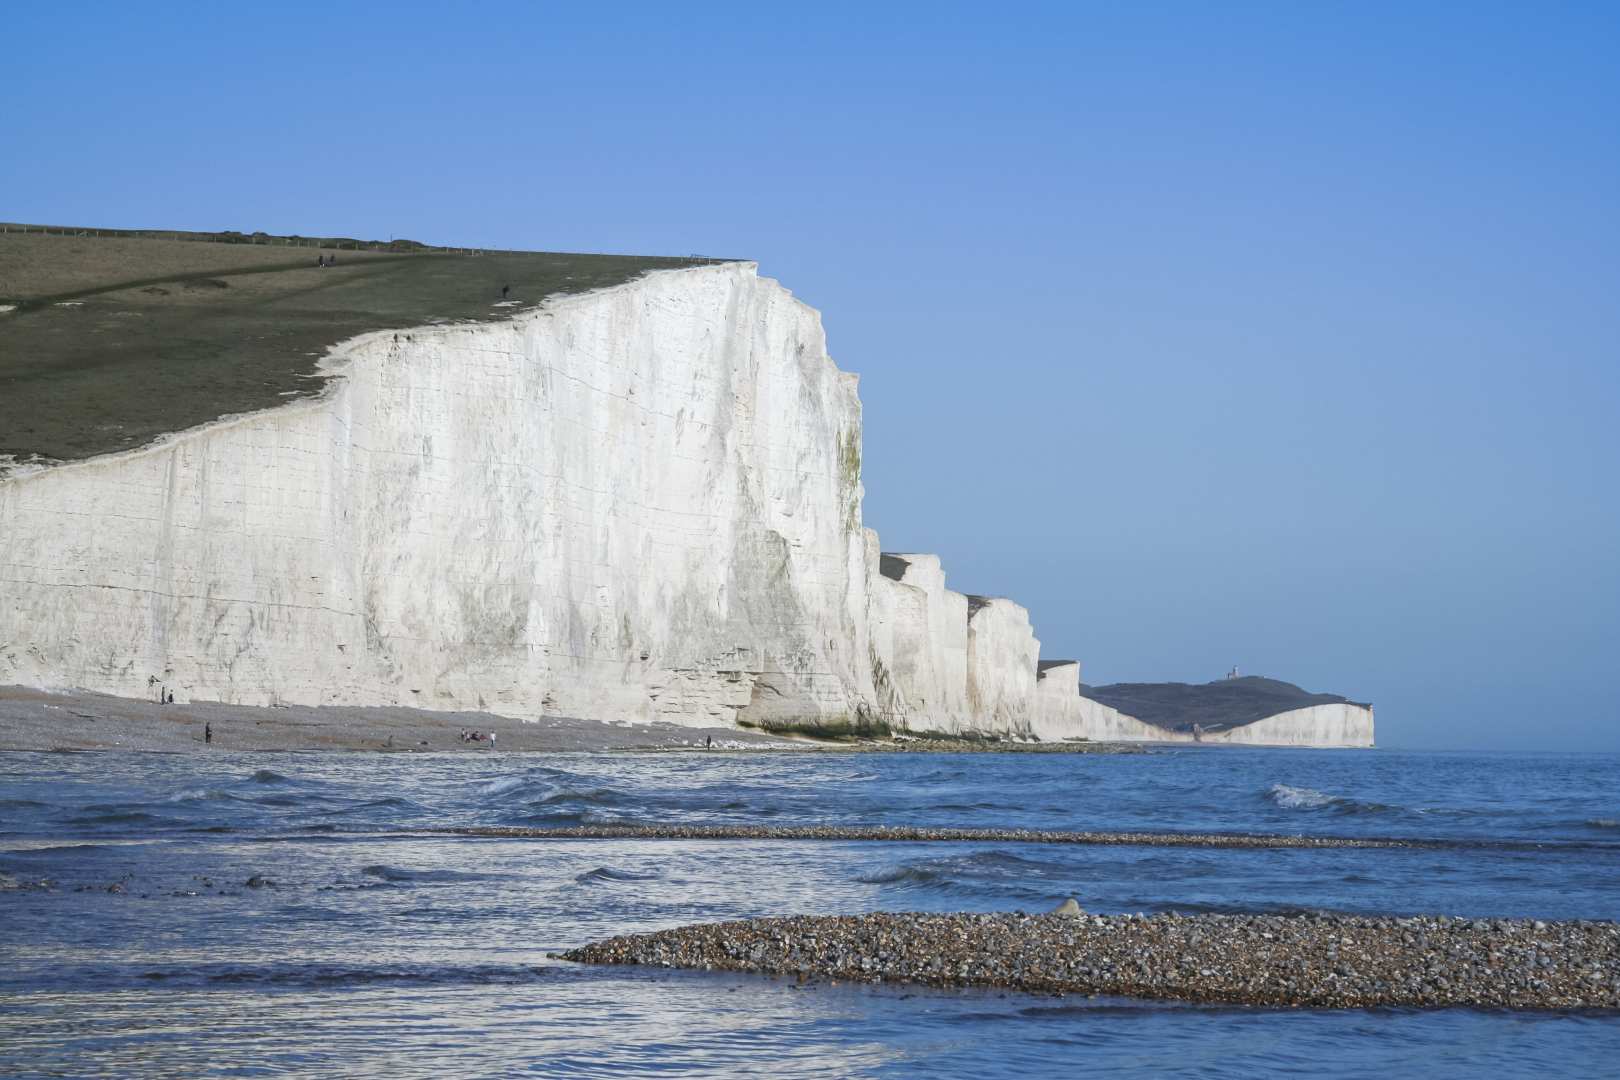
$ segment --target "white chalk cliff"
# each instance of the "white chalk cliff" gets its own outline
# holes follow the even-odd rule
[[[151,447],[0,479],[0,682],[148,697],[161,682],[181,699],[253,704],[380,705],[704,724],[856,726],[1062,738],[1174,738],[1078,696],[1078,664],[1037,666],[1039,647],[1022,606],[948,591],[937,557],[880,554],[876,535],[861,526],[861,409],[855,379],[828,359],[819,315],[745,262],[654,273],[623,286],[555,299],[507,321],[371,333],[333,350],[321,396],[181,432]],[[1355,723],[1287,714],[1233,731],[1231,741],[1370,744],[1370,711],[1363,739]]]

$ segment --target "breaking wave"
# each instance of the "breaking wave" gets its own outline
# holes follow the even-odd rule
[[[561,788],[535,801],[539,805],[550,805],[559,803],[574,802],[599,805],[613,805],[627,801],[623,794],[613,789],[604,788],[577,789]]]
[[[1267,795],[1274,804],[1285,809],[1315,809],[1330,806],[1341,801],[1338,797],[1313,789],[1274,783],[1267,791]]]
[[[361,873],[366,876],[397,884],[434,883],[452,883],[485,880],[487,875],[476,874],[450,870],[414,870],[379,864],[362,867]]]
[[[260,784],[279,784],[292,782],[290,778],[284,775],[268,769],[261,769],[254,772],[249,778],[249,782]]]
[[[921,886],[929,886],[946,879],[946,875],[937,868],[925,866],[899,866],[887,868],[868,874],[858,876],[855,880],[863,884]]]
[[[186,789],[169,796],[166,801],[172,803],[227,801],[233,800],[237,797],[223,790],[212,788],[193,788]]]
[[[1411,812],[1406,808],[1383,803],[1360,800],[1328,793],[1306,787],[1297,787],[1275,782],[1265,791],[1265,797],[1278,807],[1287,810],[1324,810],[1344,814],[1399,814]]]
[[[97,826],[138,824],[148,826],[179,824],[178,822],[142,811],[132,810],[109,809],[101,811],[81,814],[67,819],[66,823],[72,825]]]
[[[657,880],[660,875],[656,873],[638,873],[602,866],[577,875],[574,880],[581,884],[590,884],[602,882],[635,882]]]
[[[478,790],[483,797],[502,804],[544,807],[564,803],[578,803],[590,805],[612,805],[625,803],[629,798],[626,794],[611,787],[590,785],[581,777],[564,772],[545,770],[494,779],[480,786]]]
[[[894,887],[904,890],[925,890],[955,894],[1044,901],[1066,889],[1073,875],[1073,867],[996,851],[983,851],[965,855],[915,860],[875,870],[855,877],[858,883]]]
[[[499,778],[483,785],[479,789],[482,794],[492,796],[500,796],[529,785],[532,781],[527,777],[517,776]]]

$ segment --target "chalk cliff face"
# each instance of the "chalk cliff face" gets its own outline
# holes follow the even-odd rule
[[[861,412],[855,380],[828,359],[819,315],[743,262],[654,273],[624,286],[559,299],[507,321],[366,334],[333,351],[321,397],[188,430],[146,449],[0,479],[0,682],[151,698],[161,684],[178,698],[249,704],[377,704],[700,724],[858,726],[1064,738],[1143,737],[1077,695],[1078,665],[1037,670],[1038,645],[1023,607],[949,591],[937,556],[881,554],[876,535],[861,526]],[[1335,720],[1309,717],[1298,730],[1336,739]]]
[[[854,380],[828,360],[818,314],[745,264],[651,275],[627,286],[559,300],[510,322],[368,335],[345,347],[323,398],[196,429],[155,447],[0,482],[0,567],[8,603],[0,606],[0,681],[148,696],[156,679],[186,698],[257,704],[391,704],[703,722],[745,719],[809,722],[842,715],[870,694],[865,640],[866,544],[860,525],[860,408]]]
[[[968,712],[992,733],[1031,734],[1040,643],[1034,638],[1026,608],[1001,598],[973,596],[969,598],[968,641]]]
[[[892,727],[955,734],[975,727],[968,699],[968,597],[947,589],[939,558],[932,554],[882,554],[878,560],[879,574],[871,579],[870,618],[875,688],[879,698],[879,717]],[[871,535],[875,555],[876,534]]]
[[[1311,706],[1283,713],[1204,737],[1202,741],[1261,746],[1334,747],[1370,747],[1374,745],[1374,716],[1371,707],[1350,703]]]
[[[1072,727],[1078,727],[1094,739],[1171,741],[1253,745],[1371,747],[1374,743],[1374,714],[1370,705],[1355,703],[1333,694],[1314,694],[1273,678],[1235,676],[1205,684],[1147,683],[1081,688],[1078,703],[1064,706]]]
[[[1045,741],[1058,741],[1068,738],[1083,737],[1097,741],[1115,741],[1117,737],[1103,734],[1082,711],[1083,700],[1078,694],[1081,666],[1077,661],[1049,660],[1039,662],[1036,674],[1035,697],[1031,734]]]

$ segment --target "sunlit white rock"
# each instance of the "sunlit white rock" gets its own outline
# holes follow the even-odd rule
[[[159,682],[181,697],[255,704],[380,704],[690,722],[838,719],[870,695],[869,655],[854,647],[866,619],[865,536],[859,525],[860,408],[855,381],[827,358],[819,315],[744,263],[656,274],[614,289],[559,299],[510,321],[370,334],[346,344],[331,363],[336,376],[322,397],[184,432],[153,447],[0,481],[0,681],[148,697]]]
[[[884,723],[894,729],[1064,739],[1177,739],[1078,694],[1079,664],[1038,665],[1039,646],[1023,606],[950,591],[937,555],[881,555],[877,535],[861,525],[861,410],[855,380],[828,359],[819,315],[744,262],[662,272],[612,289],[561,298],[502,322],[426,327],[364,335],[333,350],[322,396],[174,434],[147,448],[68,465],[6,462],[0,474],[0,683],[249,704],[380,705],[692,724],[829,725]],[[1370,745],[1371,710],[1318,705],[1210,737],[1208,741],[1296,745]]]

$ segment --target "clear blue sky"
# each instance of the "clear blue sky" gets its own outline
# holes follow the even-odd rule
[[[334,233],[510,247],[747,256],[824,312],[834,358],[864,378],[867,518],[891,549],[940,552],[956,588],[1012,596],[1030,607],[1047,656],[1082,658],[1088,681],[1205,680],[1236,666],[1376,702],[1385,745],[1620,748],[1620,5],[1469,3],[893,6],[469,5],[452,14],[409,5],[201,6],[165,15],[150,5],[23,5],[8,9],[0,84],[0,218],[74,224]]]

